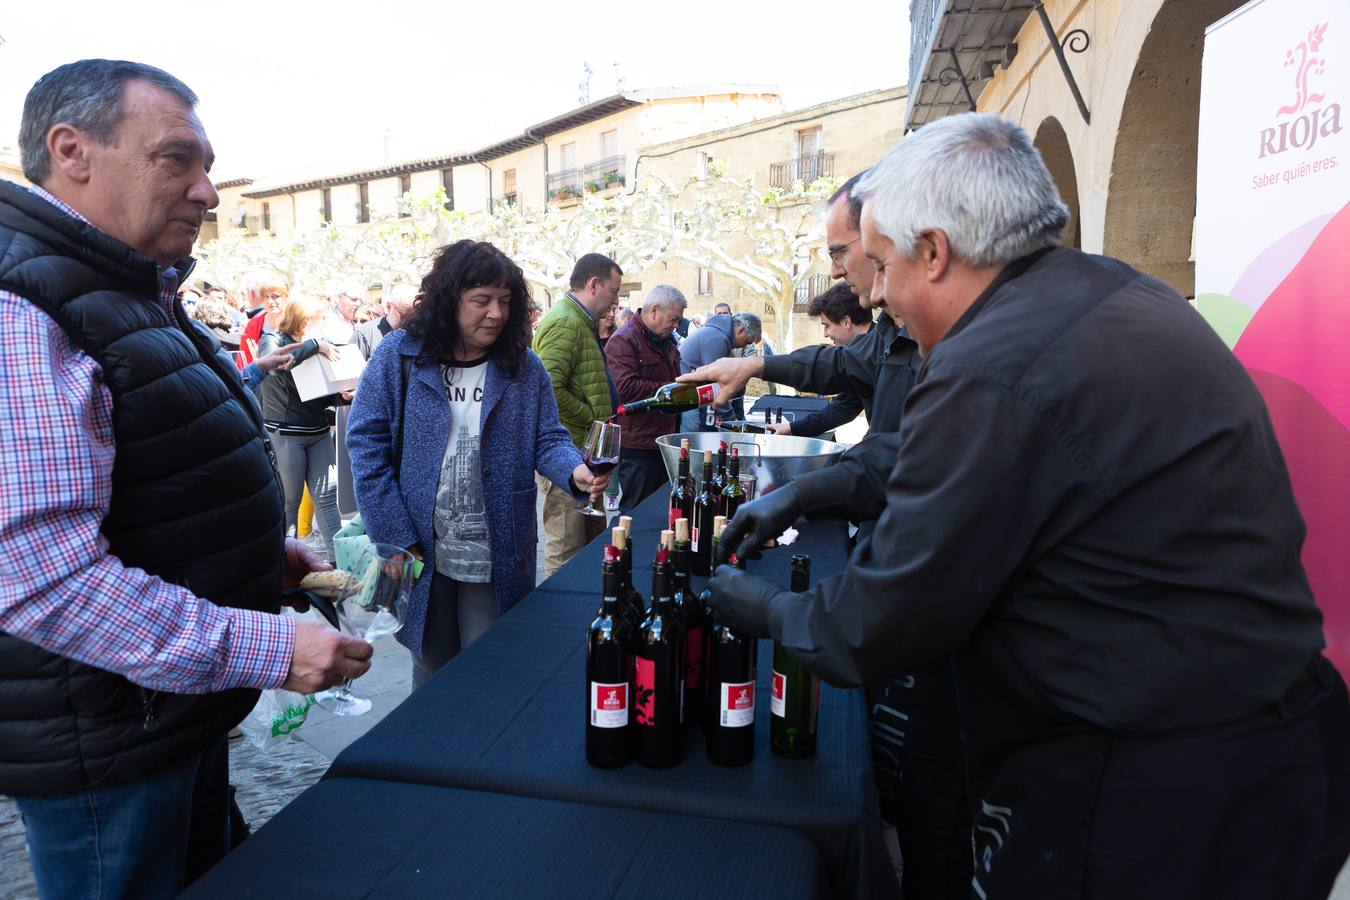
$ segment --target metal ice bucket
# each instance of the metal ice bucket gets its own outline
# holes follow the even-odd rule
[[[824,468],[836,462],[846,448],[841,444],[807,437],[735,433],[696,432],[671,434],[656,439],[671,482],[678,472],[680,444],[683,438],[690,441],[691,473],[697,480],[701,475],[703,450],[711,450],[715,454],[724,439],[728,445],[728,454],[733,447],[739,451],[741,472],[756,475],[757,494],[761,496],[786,484],[798,475]]]

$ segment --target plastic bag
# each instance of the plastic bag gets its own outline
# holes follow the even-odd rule
[[[265,750],[286,739],[305,723],[310,708],[315,702],[312,696],[281,689],[269,689],[263,691],[257,704],[241,724],[240,729],[251,743],[260,750]]]

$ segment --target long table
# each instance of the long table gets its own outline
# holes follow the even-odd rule
[[[651,900],[728,896],[808,900],[829,891],[820,857],[809,838],[787,829],[397,782],[335,778],[319,783],[301,795],[183,895],[190,900],[257,898],[478,898],[641,897]]]
[[[817,755],[809,760],[787,760],[770,753],[767,705],[771,644],[761,640],[754,762],[742,768],[722,768],[707,762],[699,732],[687,735],[684,762],[670,770],[648,770],[635,763],[618,770],[595,770],[584,761],[584,634],[598,606],[603,539],[596,540],[560,569],[371,731],[337,756],[327,778],[379,779],[785,827],[809,836],[820,851],[834,896],[891,897],[899,893],[880,833],[878,801],[871,775],[865,701],[861,692],[822,688]],[[841,572],[849,553],[843,524],[799,522],[800,538],[793,547],[769,550],[748,568],[787,584],[789,555],[797,551],[811,554],[814,578]],[[651,559],[666,519],[666,500],[660,491],[638,506],[634,516],[635,561]],[[649,596],[649,568],[635,564],[635,582]]]

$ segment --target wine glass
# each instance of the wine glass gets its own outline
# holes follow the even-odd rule
[[[346,572],[346,577],[334,605],[342,632],[369,642],[396,633],[403,626],[414,577],[414,558],[407,550],[391,545],[371,543],[360,551],[354,564]],[[349,678],[342,685],[316,695],[315,702],[331,713],[341,716],[360,716],[370,711],[373,701],[352,689]]]
[[[617,423],[597,420],[592,423],[582,449],[584,463],[593,474],[598,475],[611,472],[619,463],[621,429]],[[586,505],[576,510],[583,515],[604,517],[608,515],[605,511],[595,508],[589,496]]]

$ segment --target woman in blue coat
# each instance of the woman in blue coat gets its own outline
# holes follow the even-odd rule
[[[379,344],[363,374],[352,405],[347,434],[355,491],[367,534],[375,541],[406,547],[427,564],[415,586],[400,639],[412,652],[416,687],[534,588],[536,565],[536,471],[556,484],[570,484],[578,498],[602,490],[608,478],[592,476],[559,419],[548,374],[528,345],[528,291],[520,268],[491,244],[464,240],[442,247],[425,279],[412,317]]]

